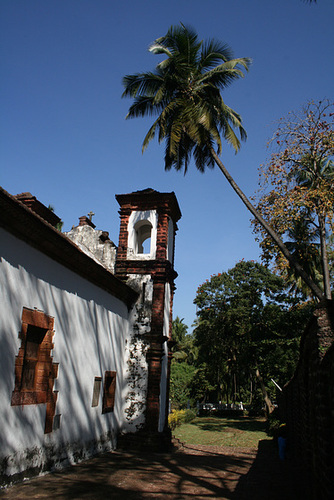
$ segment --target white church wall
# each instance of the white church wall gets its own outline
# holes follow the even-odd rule
[[[109,239],[109,235],[107,238],[104,237],[107,233],[101,230],[94,229],[88,225],[81,225],[71,228],[71,231],[64,233],[71,240],[84,252],[94,260],[97,261],[105,267],[111,272],[114,273],[115,269],[116,251],[117,251],[116,245]]]
[[[117,432],[127,424],[125,408],[128,389],[127,380],[126,346],[130,343],[129,313],[126,305],[120,300],[92,284],[0,228],[1,253],[0,274],[1,297],[0,306],[0,330],[1,348],[0,379],[0,468],[3,476],[14,476],[26,470],[42,471],[46,462],[53,462],[55,467],[65,463],[77,461],[97,452],[114,448]],[[21,328],[22,307],[40,310],[54,318],[53,363],[59,363],[58,376],[55,380],[53,391],[59,391],[55,414],[60,416],[60,428],[44,435],[46,404],[11,406],[11,398],[15,380],[15,360],[21,344],[18,334]],[[117,371],[114,412],[102,414],[102,400],[104,371]],[[92,407],[94,377],[103,377],[98,406]]]
[[[145,422],[145,417],[148,376],[147,353],[149,346],[146,335],[150,332],[151,323],[153,292],[153,282],[150,275],[133,274],[128,277],[127,284],[139,293],[139,297],[131,313],[129,338],[127,339],[125,349],[126,371],[125,382],[127,386],[124,412],[126,416],[125,420],[122,425],[121,432],[135,432],[141,429]]]
[[[163,432],[164,428],[166,409],[167,385],[168,359],[168,349],[167,340],[162,345],[163,353],[161,369],[160,394],[160,400],[159,423],[159,432]],[[171,293],[170,284],[166,282],[165,287],[164,312],[163,337],[169,338],[170,314],[170,307]]]

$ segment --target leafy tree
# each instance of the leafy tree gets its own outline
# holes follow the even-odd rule
[[[216,388],[210,383],[209,378],[209,372],[208,368],[210,364],[210,359],[206,364],[205,362],[199,363],[197,358],[195,365],[196,370],[195,370],[190,386],[190,394],[191,400],[193,404],[198,402],[202,404],[209,400],[209,396]]]
[[[215,40],[200,41],[196,32],[192,29],[181,24],[170,28],[165,36],[157,39],[149,48],[152,53],[167,57],[157,65],[155,71],[124,76],[123,81],[124,88],[123,97],[133,97],[133,102],[128,111],[127,118],[156,115],[157,117],[144,138],[143,151],[157,133],[159,142],[165,141],[165,169],[187,170],[192,155],[196,166],[203,173],[206,167],[212,168],[216,164],[245,205],[270,236],[302,278],[319,298],[323,298],[323,293],[289,252],[281,239],[251,203],[236,183],[222,162],[219,156],[222,151],[222,136],[238,152],[241,143],[234,130],[239,132],[241,140],[246,140],[246,134],[239,114],[226,105],[220,92],[234,81],[244,76],[243,70],[248,70],[250,63],[248,58],[233,58],[232,51],[227,45]]]
[[[187,334],[188,326],[184,323],[184,319],[177,316],[173,321],[172,326],[172,338],[176,345],[172,348],[173,356],[171,366],[170,389],[170,394],[173,406],[179,408],[185,408],[190,400],[193,404],[196,393],[193,387],[196,374],[198,368],[195,366],[197,358],[197,348],[194,344],[194,339],[193,335]]]
[[[331,299],[330,266],[327,249],[328,239],[334,228],[334,165],[333,161],[334,149],[334,113],[333,104],[326,100],[317,103],[311,102],[299,113],[290,113],[286,119],[282,119],[274,138],[278,151],[273,153],[269,161],[262,169],[260,175],[260,182],[262,193],[257,207],[263,216],[282,238],[294,236],[295,250],[306,271],[316,280],[317,262],[317,248],[320,248],[323,286],[326,298]],[[268,260],[275,259],[277,269],[283,271],[287,269],[288,263],[273,245],[255,218],[254,222],[255,230],[260,238],[264,258]],[[319,246],[314,240],[318,236]]]
[[[181,345],[184,341],[187,334],[188,327],[184,322],[184,318],[180,319],[178,316],[173,320],[172,325],[172,339],[175,341],[177,345]]]
[[[303,267],[317,285],[321,288],[323,279],[321,267],[320,245],[318,242],[319,231],[310,221],[307,213],[305,213],[305,217],[291,221],[291,225],[286,234],[290,241],[286,241],[286,245],[291,253],[302,263]],[[305,297],[309,296],[310,291],[290,266],[287,267],[284,267],[284,273],[287,277],[289,283],[291,283],[291,291],[301,290]]]
[[[178,316],[173,320],[172,327],[172,339],[175,343],[172,349],[173,355],[173,359],[181,360],[185,360],[187,356],[183,349],[188,328],[188,326],[183,323],[184,319],[180,319]]]
[[[194,340],[193,335],[187,334],[188,326],[184,322],[184,318],[180,319],[178,316],[173,320],[172,327],[172,340],[176,343],[172,349],[173,355],[173,359],[179,361],[185,361],[189,364],[193,364],[197,357],[197,350],[194,344]]]
[[[173,359],[171,367],[170,388],[170,395],[173,406],[178,408],[178,409],[187,407],[187,405],[191,398],[191,387],[194,375],[196,368],[192,365],[185,362],[175,362]]]
[[[299,336],[309,315],[309,308],[299,306],[297,299],[287,294],[284,280],[259,263],[248,261],[240,261],[233,269],[213,276],[198,288],[194,302],[197,307],[197,324],[194,333],[199,350],[198,362],[208,360],[208,380],[216,389],[215,394],[217,399],[230,398],[235,401],[247,395],[251,396],[249,388],[256,376],[259,382],[263,379],[262,391],[269,407],[271,402],[267,396],[268,381],[272,378],[282,385],[289,380],[298,357],[298,348]]]

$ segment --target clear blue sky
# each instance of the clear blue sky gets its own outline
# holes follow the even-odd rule
[[[113,195],[151,187],[159,191],[176,193],[183,214],[177,235],[175,268],[179,274],[174,304],[174,316],[179,315],[190,327],[195,317],[193,302],[198,285],[211,275],[231,268],[241,259],[258,259],[259,251],[250,227],[250,217],[217,168],[201,175],[191,167],[188,174],[163,171],[164,145],[152,144],[142,156],[141,143],[151,121],[144,119],[124,121],[130,100],[121,99],[123,75],[153,69],[159,58],[148,53],[147,48],[154,39],[165,34],[170,25],[181,22],[192,25],[202,38],[214,37],[228,43],[234,51],[235,57],[252,57],[253,65],[245,78],[235,83],[224,95],[227,103],[242,115],[248,138],[237,156],[227,146],[223,154],[223,161],[247,195],[253,195],[257,187],[259,166],[269,155],[266,144],[278,119],[312,99],[333,98],[334,64],[334,0],[321,0],[311,5],[298,0],[172,0],[168,2],[122,0],[0,0],[1,109],[0,184],[12,194],[29,191],[45,204],[52,204],[67,230],[78,223],[78,217],[94,210],[97,228],[109,231],[111,239],[118,243],[118,206]]]

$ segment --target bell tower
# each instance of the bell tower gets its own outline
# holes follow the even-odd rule
[[[146,353],[147,371],[147,382],[145,427],[147,431],[161,433],[167,430],[168,426],[167,422],[169,393],[169,382],[171,355],[169,351],[169,343],[171,339],[173,294],[175,289],[174,282],[177,275],[174,269],[174,259],[175,237],[177,229],[177,222],[182,215],[174,192],[170,193],[160,193],[152,189],[148,189],[127,194],[116,195],[116,199],[120,206],[120,226],[119,243],[116,261],[116,274],[120,279],[127,281],[140,292],[140,300],[143,304],[150,289],[150,316],[144,336],[148,346]]]

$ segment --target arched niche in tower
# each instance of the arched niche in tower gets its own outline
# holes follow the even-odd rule
[[[147,211],[135,211],[131,213],[128,225],[128,259],[148,260],[155,259],[156,255],[157,216],[156,210],[149,210]]]
[[[149,221],[145,220],[139,220],[134,227],[136,235],[135,250],[134,248],[136,254],[151,254],[151,243],[152,225]]]

